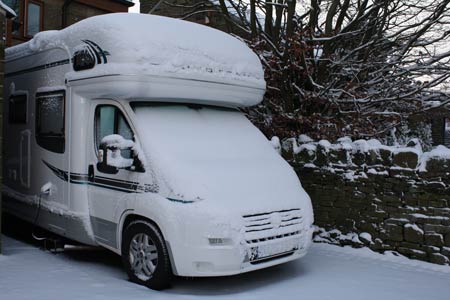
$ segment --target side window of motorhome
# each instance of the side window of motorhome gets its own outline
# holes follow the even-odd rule
[[[8,119],[10,124],[26,124],[27,122],[27,96],[26,94],[23,94],[19,95],[12,95],[9,99],[9,119]]]
[[[36,96],[36,138],[38,145],[47,150],[57,153],[64,153],[65,149],[65,128],[64,124],[65,118],[65,91],[58,91],[60,92],[42,93],[38,93]]]
[[[116,134],[120,135],[128,140],[134,140],[134,135],[129,125],[121,111],[115,106],[111,105],[101,105],[96,108],[95,119],[95,142],[97,150],[99,150],[101,141],[104,137],[109,135]],[[131,150],[122,150],[121,153],[124,158],[132,158]]]

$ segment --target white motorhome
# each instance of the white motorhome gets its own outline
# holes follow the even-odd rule
[[[183,276],[220,276],[237,274],[290,261],[304,256],[311,242],[313,217],[310,199],[303,189],[294,171],[280,156],[261,132],[255,128],[238,108],[259,104],[265,92],[264,74],[258,57],[242,42],[222,32],[193,23],[156,16],[132,14],[111,14],[87,19],[63,30],[38,33],[31,41],[6,50],[4,139],[4,207],[7,212],[32,222],[38,213],[37,225],[54,233],[85,244],[102,246],[122,256],[125,268],[132,281],[160,290],[168,285],[173,274]]]

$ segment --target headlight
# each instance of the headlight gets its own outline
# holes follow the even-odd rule
[[[208,238],[209,244],[212,246],[223,246],[232,245],[232,239],[228,238]]]

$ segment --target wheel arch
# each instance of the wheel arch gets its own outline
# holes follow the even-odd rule
[[[122,250],[122,246],[123,234],[125,230],[132,222],[137,221],[144,221],[149,223],[153,225],[159,232],[163,238],[165,244],[167,248],[169,255],[170,263],[172,268],[172,272],[176,275],[178,275],[170,243],[164,234],[157,222],[143,215],[137,214],[133,211],[129,211],[125,212],[121,219],[122,219],[120,223],[118,235],[119,240],[118,244],[119,250],[118,248],[120,254]]]

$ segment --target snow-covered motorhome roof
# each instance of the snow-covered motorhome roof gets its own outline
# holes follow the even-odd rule
[[[81,71],[74,71],[67,74],[69,80],[109,74],[145,74],[224,83],[244,86],[261,90],[265,89],[265,84],[263,70],[259,59],[256,54],[241,41],[227,34],[209,27],[185,21],[153,15],[118,13],[98,16],[86,19],[60,31],[48,31],[39,33],[29,42],[7,49],[6,54],[7,61],[12,61],[34,53],[54,48],[61,48],[66,50],[70,58],[81,49],[86,48],[97,56],[97,64],[93,69]]]

